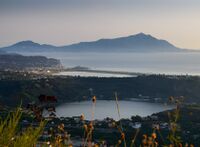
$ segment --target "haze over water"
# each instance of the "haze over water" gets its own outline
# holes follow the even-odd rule
[[[44,52],[42,53],[24,53],[22,54],[29,55],[46,55],[44,56],[60,59],[62,63],[66,68],[70,67],[79,66],[90,67],[88,68],[95,69],[117,71],[126,71],[146,73],[167,74],[172,74],[187,75],[185,74],[194,75],[200,75],[200,53],[198,52],[193,52],[171,53],[80,53],[58,52],[50,52],[48,53]]]

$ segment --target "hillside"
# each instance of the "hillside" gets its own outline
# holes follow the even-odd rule
[[[1,72],[2,78],[0,75],[0,96],[1,100],[0,103],[7,105],[15,105],[20,103],[21,99],[26,103],[31,100],[37,100],[37,98],[40,94],[51,95],[58,97],[60,103],[65,102],[88,100],[91,95],[90,89],[93,89],[93,93],[97,96],[98,99],[109,100],[113,100],[114,96],[113,93],[117,91],[119,95],[120,100],[124,99],[133,98],[141,98],[142,101],[144,97],[145,98],[153,102],[155,97],[160,101],[167,101],[169,96],[182,96],[186,97],[185,102],[200,102],[200,92],[200,77],[192,77],[182,76],[178,77],[158,76],[141,76],[130,78],[95,78],[73,77],[50,77],[38,78],[34,77],[28,79],[28,73],[24,78],[23,74],[11,73],[10,77],[5,78]],[[9,75],[6,72],[5,75]]]
[[[1,50],[12,52],[42,52],[52,51],[73,52],[125,52],[173,52],[186,51],[186,50],[176,47],[167,41],[158,39],[150,35],[144,34],[145,33],[140,33],[138,34],[125,37],[121,37],[112,39],[101,39],[96,41],[86,42],[82,42],[74,44],[61,46],[58,47],[56,46],[44,44],[40,44],[30,41],[23,41],[7,47],[1,48],[0,49]]]
[[[0,70],[10,69],[11,70],[15,70],[31,68],[57,68],[61,67],[61,64],[59,60],[50,58],[47,58],[43,56],[24,56],[16,54],[0,54]]]
[[[6,54],[6,52],[1,50],[0,51],[0,56],[2,54]]]

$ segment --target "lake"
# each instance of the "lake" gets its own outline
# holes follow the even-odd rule
[[[89,53],[83,53],[77,52],[79,53],[61,52],[44,52],[34,53],[21,53],[27,55],[43,55],[49,57],[60,59],[63,65],[68,68],[68,67],[81,66],[88,67],[92,69],[104,70],[119,71],[142,72],[140,73],[172,74],[187,75],[185,74],[194,75],[200,75],[200,52],[196,52],[164,53]]]
[[[121,100],[123,101],[119,101],[119,103],[121,118],[129,118],[134,115],[145,116],[151,115],[151,114],[174,108],[174,106],[170,105],[166,105],[159,103],[142,102],[134,101],[129,101]],[[66,117],[79,116],[83,113],[85,116],[86,120],[91,120],[92,112],[92,102],[90,101],[84,101],[80,102],[66,103],[56,107],[56,114],[60,117]],[[107,101],[109,100],[97,100],[95,108],[95,113],[94,117],[95,119],[99,119],[101,120],[107,117],[110,117],[116,119],[114,120],[118,120],[118,117],[116,103],[114,100]]]

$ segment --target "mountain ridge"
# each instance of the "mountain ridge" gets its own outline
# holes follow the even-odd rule
[[[16,43],[10,46],[0,48],[0,50],[4,51],[15,52],[27,52],[48,51],[53,51],[74,52],[124,52],[171,52],[188,51],[188,49],[183,49],[175,46],[167,41],[162,39],[158,39],[148,34],[140,33],[138,33],[138,34],[126,36],[127,37],[120,37],[108,39],[100,39],[95,41],[81,42],[68,45],[60,46],[55,46],[46,44],[42,44],[36,43],[30,40],[22,41]]]

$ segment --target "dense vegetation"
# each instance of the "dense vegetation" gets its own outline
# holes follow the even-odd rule
[[[161,75],[141,76],[129,78],[98,78],[92,77],[88,78],[78,77],[69,77],[59,76],[57,77],[53,76],[32,78],[27,75],[24,76],[24,78],[20,75],[18,80],[16,73],[15,78],[11,78],[7,77],[0,80],[0,103],[7,104],[7,105],[16,104],[20,103],[22,98],[23,104],[36,99],[40,94],[53,95],[58,97],[59,102],[65,102],[74,101],[87,100],[91,94],[95,94],[98,99],[113,99],[113,94],[116,90],[118,92],[120,99],[124,99],[136,97],[139,98],[148,98],[151,100],[154,98],[161,98],[161,101],[165,101],[170,95],[177,96],[183,96],[187,99],[183,100],[186,102],[200,102],[200,77],[184,76],[167,76]]]
[[[26,116],[22,116],[21,110],[19,110],[7,117],[1,113],[0,130],[0,145],[17,146],[21,146],[29,144],[32,146],[39,142],[55,144],[53,143],[64,143],[64,139],[70,140],[70,136],[79,137],[79,139],[83,139],[85,143],[90,143],[93,141],[101,145],[105,139],[108,145],[116,144],[118,146],[122,145],[123,146],[142,145],[153,143],[153,146],[164,145],[168,146],[173,145],[177,146],[189,144],[199,145],[199,109],[199,104],[193,105],[184,104],[181,102],[199,103],[200,77],[184,76],[145,75],[131,78],[96,78],[92,77],[88,78],[76,77],[71,77],[44,75],[37,75],[21,72],[0,72],[0,96],[1,104],[12,106],[19,105],[22,101],[24,105],[32,101],[38,101],[37,97],[41,94],[50,95],[54,95],[58,98],[59,102],[64,102],[85,100],[92,99],[92,110],[94,115],[95,104],[100,99],[113,99],[114,97],[113,93],[117,91],[119,95],[119,99],[126,99],[134,97],[152,100],[155,98],[161,98],[162,101],[171,101],[177,105],[175,110],[163,112],[156,114],[152,114],[157,118],[151,116],[144,118],[137,116],[133,116],[132,119],[122,119],[118,121],[111,119],[99,121],[88,121],[84,120],[84,115],[73,118],[55,118],[48,121],[45,127],[43,122],[40,126],[37,122],[37,129],[33,129],[32,125],[36,122],[34,114],[38,113],[30,113],[27,107],[22,110],[24,111]],[[141,129],[133,128],[131,124],[138,123],[141,123]],[[46,134],[44,132],[51,134],[50,141],[45,139]],[[159,124],[160,128],[154,128],[155,124]],[[163,129],[162,124],[168,124]],[[119,101],[115,94],[116,103]],[[118,111],[119,119],[120,117],[120,111]],[[56,136],[56,134],[61,134],[61,136]],[[63,133],[65,138],[62,138]],[[169,98],[172,94],[174,96]],[[2,107],[4,110],[6,107]]]

